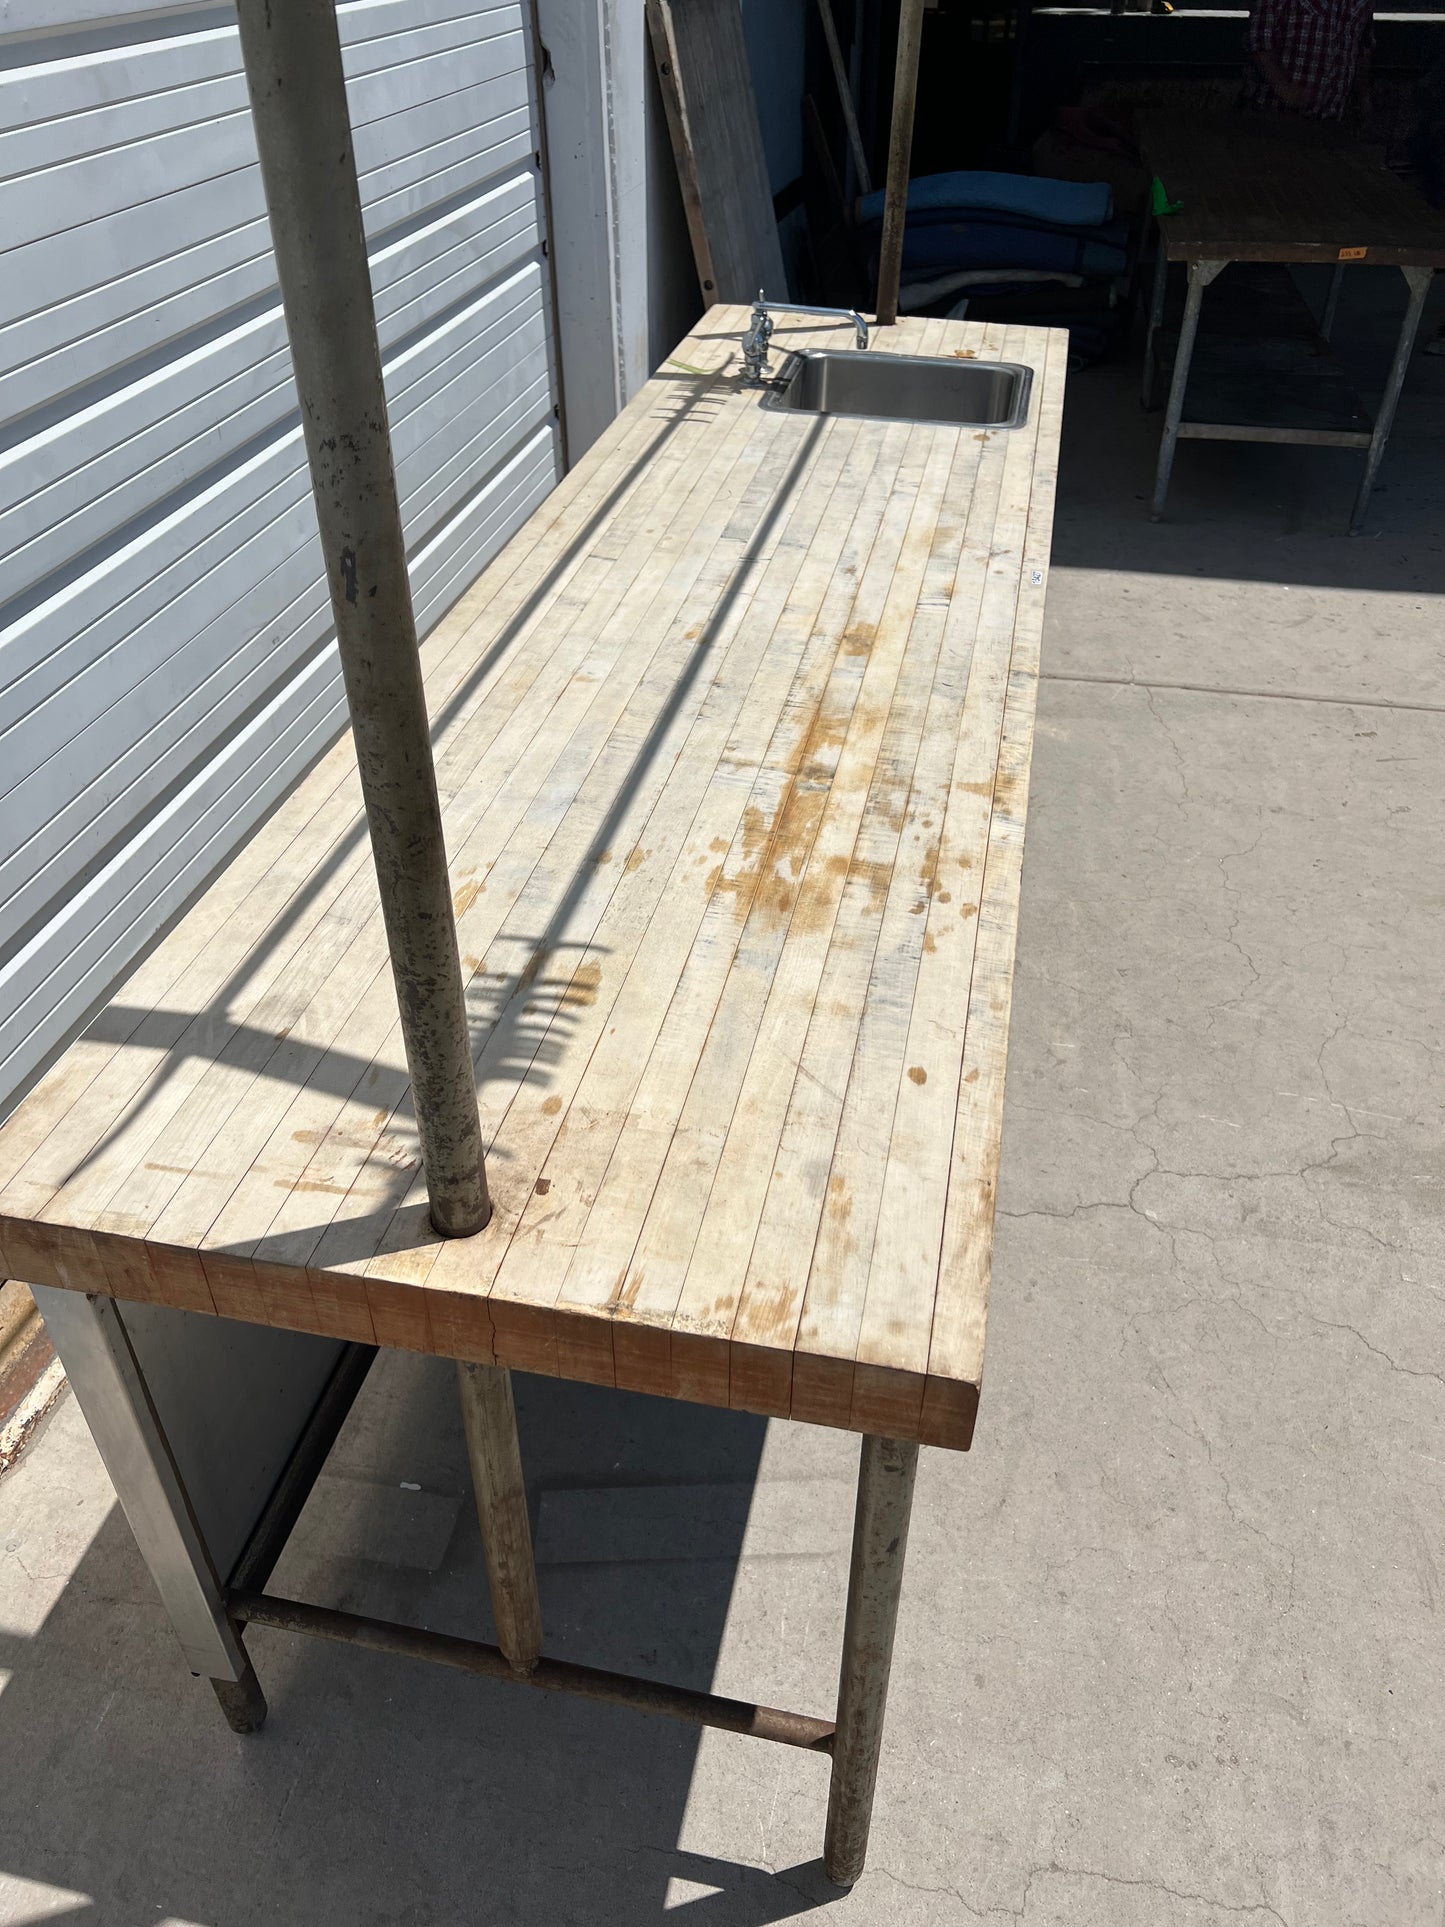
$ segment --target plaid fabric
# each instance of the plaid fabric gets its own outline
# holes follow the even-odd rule
[[[1350,103],[1361,58],[1372,38],[1373,0],[1255,0],[1245,35],[1248,51],[1268,50],[1285,74],[1305,94],[1300,110],[1322,118],[1342,118]],[[1245,69],[1245,94],[1251,106],[1278,107],[1282,104],[1252,61]]]

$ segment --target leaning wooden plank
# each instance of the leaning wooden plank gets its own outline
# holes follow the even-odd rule
[[[704,304],[750,302],[762,288],[771,300],[785,299],[788,291],[748,61],[739,0],[648,0],[647,15]]]

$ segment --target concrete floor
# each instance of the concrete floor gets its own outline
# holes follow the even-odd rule
[[[1368,534],[1344,536],[1357,457],[1186,444],[1166,526],[1143,518],[1158,420],[1138,415],[1128,367],[1079,376],[1071,395],[1025,887],[988,1380],[973,1454],[924,1454],[869,1874],[840,1899],[818,1871],[826,1766],[816,1758],[269,1634],[251,1636],[273,1711],[264,1736],[238,1741],[182,1666],[73,1402],[62,1404],[0,1495],[0,1921],[94,1926],[644,1922],[670,1911],[700,1927],[747,1927],[807,1913],[890,1927],[1439,1927],[1444,1915],[1445,1249],[1440,960],[1445,953],[1445,668],[1440,649],[1445,361],[1418,361]],[[518,1382],[552,1651],[817,1711],[831,1708],[856,1445],[843,1436],[532,1381]],[[320,1599],[459,1631],[486,1631],[483,1578],[448,1367],[393,1355],[374,1372],[277,1579]],[[1399,298],[1395,276],[1353,275],[1346,336],[1368,368]]]

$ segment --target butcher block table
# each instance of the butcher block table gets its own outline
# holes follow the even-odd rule
[[[979,1399],[1026,802],[1067,338],[1063,333],[913,319],[877,333],[869,350],[1018,362],[1035,370],[1027,422],[1006,431],[786,411],[740,380],[744,310],[716,306],[433,632],[423,653],[495,1216],[474,1238],[439,1239],[428,1219],[391,976],[349,735],[294,788],[0,1130],[0,1260],[39,1295],[190,1659],[241,1727],[265,1713],[237,1627],[281,1624],[789,1740],[834,1755],[829,1871],[856,1878],[871,1803],[917,1444],[967,1449]],[[539,1660],[511,1625],[536,1596],[525,1519],[479,1488],[501,1649],[356,1619],[260,1591],[373,1346],[393,1347],[858,1431],[865,1439],[838,1724]],[[126,1330],[160,1311],[347,1341],[287,1465],[261,1482],[241,1551],[210,1543]],[[844,345],[833,326],[781,317],[773,349]],[[476,1464],[492,1407],[467,1408]]]

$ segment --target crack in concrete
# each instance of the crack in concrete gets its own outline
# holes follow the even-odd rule
[[[1115,1875],[1102,1870],[1070,1867],[1054,1861],[1029,1873],[1022,1904],[1014,1916],[1022,1921],[1028,1902],[1028,1897],[1034,1880],[1050,1875],[1099,1880],[1111,1885],[1160,1893],[1187,1904],[1210,1907],[1222,1912],[1240,1916],[1259,1915],[1278,1923],[1278,1927],[1290,1927],[1284,1916],[1267,1901],[1238,1904],[1225,1902],[1213,1897],[1174,1888],[1160,1880]]]
[[[1299,1315],[1311,1323],[1325,1329],[1343,1332],[1354,1338],[1368,1352],[1385,1363],[1391,1371],[1409,1377],[1431,1380],[1445,1387],[1445,1374],[1404,1365],[1383,1348],[1373,1343],[1356,1327],[1345,1321],[1328,1319],[1300,1304]],[[1287,1287],[1262,1284],[1257,1288],[1296,1298],[1299,1293]]]
[[[1055,1861],[1029,1868],[1018,1907],[996,1906],[981,1910],[973,1907],[953,1884],[931,1885],[909,1881],[890,1868],[875,1867],[868,1870],[876,1877],[883,1877],[905,1891],[928,1897],[951,1896],[973,1920],[1005,1919],[1024,1922],[1035,1883],[1050,1878],[1096,1880],[1111,1886],[1137,1889],[1163,1895],[1187,1905],[1206,1907],[1244,1919],[1253,1915],[1277,1923],[1277,1927],[1292,1927],[1285,1917],[1269,1902],[1232,1903],[1210,1896],[1172,1887],[1164,1880],[1116,1875],[1103,1870],[1071,1866]]]
[[[1163,691],[1234,699],[1239,698],[1287,703],[1336,706],[1344,708],[1382,710],[1399,713],[1445,714],[1445,705],[1413,701],[1265,689],[1255,687],[1195,684],[1190,682],[1156,679],[1148,681],[1131,676],[1123,677],[1060,671],[1040,670],[1038,680],[1096,686],[1138,689],[1142,692]]]
[[[1287,1296],[1297,1302],[1298,1315],[1319,1327],[1345,1332],[1396,1373],[1445,1385],[1445,1373],[1405,1365],[1347,1321],[1327,1319],[1304,1303],[1297,1288],[1269,1284],[1261,1280],[1250,1283],[1229,1277],[1220,1266],[1215,1245],[1220,1233],[1196,1224],[1181,1224],[1165,1220],[1137,1203],[1138,1188],[1155,1175],[1204,1181],[1247,1182],[1252,1177],[1303,1177],[1312,1167],[1307,1165],[1302,1172],[1236,1173],[1174,1172],[1157,1165],[1133,1183],[1128,1199],[1080,1201],[1065,1211],[1038,1206],[1021,1209],[998,1207],[997,1216],[1019,1220],[1038,1218],[1067,1221],[1089,1212],[1128,1211],[1168,1240],[1177,1273],[1183,1269],[1178,1250],[1179,1236],[1198,1236],[1209,1245],[1222,1280],[1235,1288],[1222,1302],[1234,1304],[1277,1341],[1283,1334],[1271,1329],[1242,1299],[1241,1293],[1253,1289]],[[1337,1223],[1320,1210],[1321,1221],[1342,1232],[1360,1228],[1399,1263],[1400,1250],[1366,1228]],[[1136,1319],[1157,1314],[1146,1309],[1132,1315]],[[1197,1301],[1190,1297],[1177,1310]],[[1137,1326],[1127,1320],[1137,1337]]]
[[[1164,735],[1175,763],[1181,798],[1186,802],[1191,800],[1184,756],[1170,726],[1159,711],[1156,700],[1156,691],[1147,684],[1135,685],[1143,690],[1146,704],[1154,720]]]
[[[876,1877],[885,1878],[904,1891],[931,1898],[947,1895],[957,1901],[969,1918],[982,1921],[993,1919],[1018,1919],[1022,1916],[1016,1910],[1002,1907],[991,1907],[982,1911],[973,1907],[963,1896],[957,1887],[950,1885],[928,1885],[909,1881],[891,1869],[882,1867],[871,1867],[868,1871]]]
[[[1187,1408],[1161,1366],[1160,1371],[1172,1396],[1188,1414],[1191,1424],[1187,1427],[1166,1411],[1163,1415],[1168,1423],[1185,1436],[1191,1436],[1204,1450],[1209,1468],[1219,1481],[1224,1505],[1235,1526],[1255,1536],[1275,1554],[1288,1562],[1284,1601],[1279,1610],[1286,1614],[1292,1609],[1295,1594],[1296,1560],[1292,1549],[1278,1541],[1243,1515],[1236,1504],[1230,1479],[1216,1459],[1213,1444],[1194,1413]]]

